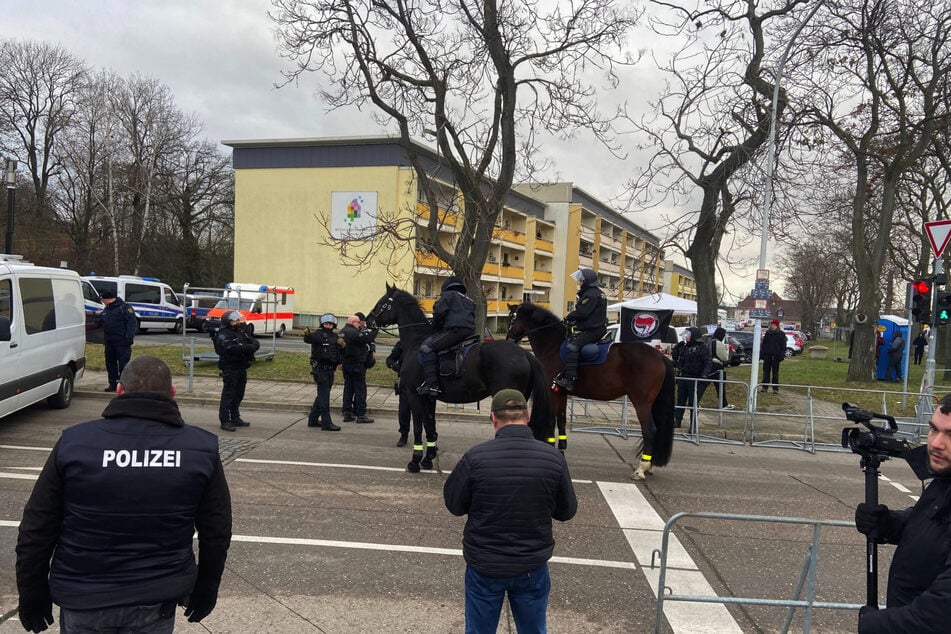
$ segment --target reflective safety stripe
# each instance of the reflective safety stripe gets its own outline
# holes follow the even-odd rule
[[[642,453],[641,458],[644,461],[648,461],[648,462],[652,460],[652,456],[651,456],[647,454],[643,454]]]
[[[558,436],[559,441],[560,440],[565,440],[567,439],[567,435],[566,434],[562,434]]]
[[[438,444],[434,441],[427,441],[426,446],[427,447],[436,447],[437,445]]]
[[[556,440],[555,437],[549,437],[546,441],[550,444],[554,444]]]
[[[424,445],[418,445],[414,444],[413,446],[413,450],[416,451],[421,451],[424,449]]]

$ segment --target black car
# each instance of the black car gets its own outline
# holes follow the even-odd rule
[[[752,363],[753,338],[754,338],[753,332],[737,331],[728,331],[726,336],[737,341],[738,347],[742,349],[741,363]]]

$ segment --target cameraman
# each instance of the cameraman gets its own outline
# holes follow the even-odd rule
[[[927,446],[919,446],[905,454],[906,459],[920,479],[933,479],[914,506],[902,511],[891,511],[884,505],[858,504],[854,520],[858,530],[879,543],[898,544],[890,568],[887,589],[886,609],[879,610],[865,605],[860,610],[858,629],[860,634],[912,632],[919,634],[948,632],[951,621],[951,395],[946,395],[939,403],[931,418]]]

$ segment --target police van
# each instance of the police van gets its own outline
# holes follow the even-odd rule
[[[114,291],[122,300],[133,308],[137,317],[139,333],[151,329],[166,329],[174,334],[183,332],[185,318],[182,305],[175,293],[168,285],[154,278],[125,275],[113,277],[92,275],[81,278],[90,282],[100,294],[105,290]]]
[[[45,399],[50,407],[67,408],[72,401],[74,382],[83,375],[85,367],[85,317],[83,295],[79,274],[71,270],[36,266],[25,261],[19,256],[0,254],[0,418]]]

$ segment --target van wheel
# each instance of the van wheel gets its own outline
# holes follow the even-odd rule
[[[140,334],[147,332],[147,329],[142,327],[140,319],[137,319],[137,333]]]
[[[170,333],[175,334],[181,334],[183,329],[182,321],[176,321],[173,327],[168,329]]]
[[[68,407],[72,401],[74,384],[74,375],[72,369],[65,368],[59,391],[54,395],[47,399],[47,403],[51,408],[58,409],[64,409]]]
[[[286,331],[286,328],[284,324],[281,324],[279,328],[276,332],[275,334],[277,338],[279,338],[283,337]]]
[[[254,325],[251,323],[247,323],[245,332],[250,336],[254,336]]]

